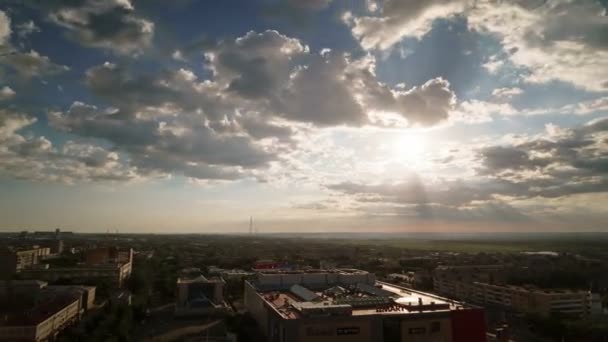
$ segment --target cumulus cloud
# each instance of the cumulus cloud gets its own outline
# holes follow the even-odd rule
[[[7,86],[2,86],[4,87],[0,88],[0,101],[7,100],[13,98],[16,94],[16,92],[14,90]]]
[[[597,1],[589,0],[580,1],[550,1],[546,2],[504,1],[478,1],[467,14],[470,28],[494,35],[499,39],[508,55],[508,59],[515,65],[527,68],[530,73],[525,79],[530,82],[544,82],[555,80],[569,82],[579,87],[595,91],[607,90],[605,83],[608,78],[608,58],[606,34],[608,27],[608,18],[605,14],[606,9]]]
[[[308,52],[308,47],[304,45],[297,39],[287,37],[275,31],[266,31],[262,33],[251,32],[233,41],[223,41],[218,43],[216,47],[206,54],[211,69],[215,76],[215,81],[226,85],[230,91],[234,91],[242,96],[250,98],[267,97],[275,95],[277,90],[284,86],[289,79],[289,75],[293,66],[292,59]]]
[[[46,13],[52,22],[66,29],[69,37],[75,40],[84,46],[108,49],[120,54],[135,54],[140,53],[151,45],[154,33],[154,23],[136,14],[133,4],[128,0],[115,0],[103,1],[91,0],[63,1],[54,0],[41,2],[29,2],[34,6],[39,8]]]
[[[68,141],[60,151],[44,136],[26,137],[19,132],[33,124],[37,121],[28,115],[7,110],[0,110],[0,169],[13,178],[19,179],[70,183],[84,181],[127,181],[137,178],[136,170],[128,165],[117,153],[108,151],[99,146]]]
[[[592,0],[572,1],[509,1],[487,0],[474,1],[462,0],[406,1],[389,0],[384,2],[378,14],[357,16],[351,14],[345,15],[345,21],[363,48],[382,50],[388,49],[406,37],[421,37],[431,30],[433,21],[458,15],[466,16],[470,29],[495,36],[502,45],[505,52],[505,58],[494,56],[483,65],[490,73],[497,73],[507,60],[517,67],[525,68],[528,72],[524,77],[527,82],[543,83],[554,80],[569,82],[581,88],[593,91],[604,91],[608,83],[608,58],[606,34],[608,19],[605,8],[600,2]]]
[[[481,175],[487,175],[495,179],[512,183],[524,188],[525,192],[517,195],[531,197],[559,197],[573,194],[603,192],[608,191],[608,180],[606,176],[608,169],[608,147],[606,139],[608,135],[608,119],[604,118],[593,121],[586,125],[577,128],[558,130],[552,128],[553,136],[530,139],[507,146],[494,146],[483,148],[479,153],[481,164],[479,171]]]
[[[2,11],[0,11],[0,55],[2,55],[0,59],[0,67],[8,69],[13,72],[19,77],[26,80],[31,78],[60,73],[69,69],[67,66],[55,64],[46,56],[40,55],[37,51],[31,50],[28,52],[19,52],[13,46],[10,41],[10,37],[12,32],[10,26],[11,22],[9,17]],[[18,33],[22,32],[23,26],[17,25]],[[4,89],[6,97],[8,90]]]
[[[358,39],[362,47],[366,49],[379,49],[384,50],[389,48],[400,41],[405,37],[421,37],[431,30],[433,21],[439,18],[444,18],[462,12],[465,7],[465,1],[447,0],[420,1],[414,0],[388,0],[383,2],[379,15],[358,17],[350,15],[345,16],[345,21],[351,28],[353,36]]]
[[[77,102],[65,113],[51,112],[49,119],[53,126],[76,134],[103,139],[113,144],[117,149],[128,153],[132,164],[142,172],[150,174],[165,174],[180,173],[189,177],[207,179],[233,179],[243,175],[246,170],[264,166],[277,156],[256,144],[247,136],[221,134],[206,125],[202,115],[197,123],[190,117],[170,119],[169,115],[161,119],[157,117],[135,117],[123,116],[120,111],[116,113],[109,113],[98,110],[96,107]]]
[[[3,57],[0,63],[17,73],[21,77],[25,79],[29,79],[33,77],[39,77],[61,73],[69,70],[69,67],[53,63],[47,56],[44,56],[33,50],[28,51],[30,52],[20,52],[11,54]]]
[[[126,114],[135,112],[134,107],[172,105],[188,110],[200,109],[214,128],[235,122],[248,120],[249,125],[242,123],[241,128],[251,127],[248,115],[263,117],[268,121],[277,118],[293,122],[308,123],[320,126],[348,125],[357,126],[373,123],[369,118],[371,112],[389,112],[403,118],[408,125],[431,126],[447,119],[456,102],[456,98],[448,82],[440,78],[433,79],[420,86],[409,88],[392,88],[380,82],[375,75],[375,59],[369,55],[355,60],[347,54],[328,51],[314,53],[298,40],[272,30],[259,33],[251,32],[234,40],[220,41],[206,49],[206,67],[213,73],[210,80],[201,81],[190,71],[186,70],[161,72],[158,76],[134,77],[121,67],[109,64],[92,68],[87,72],[86,82],[94,93],[107,99],[112,106],[119,108]]]
[[[377,125],[386,126],[386,122],[379,119],[386,115],[399,117],[403,126],[431,126],[448,119],[456,105],[457,100],[447,81],[441,78],[432,79],[421,85],[410,87],[391,87],[379,81],[375,74],[375,59],[371,55],[353,59],[349,54],[326,51],[315,53],[297,39],[288,37],[275,31],[250,32],[234,40],[217,41],[205,50],[205,67],[212,72],[209,79],[200,79],[191,69],[163,70],[153,73],[134,73],[123,65],[108,62],[89,68],[85,73],[84,84],[90,92],[105,104],[103,108],[75,101],[69,109],[49,113],[48,120],[53,127],[84,137],[106,140],[114,150],[125,154],[139,174],[160,175],[180,174],[196,179],[235,179],[251,176],[259,177],[273,162],[280,161],[286,153],[296,148],[295,134],[305,127],[320,127]],[[52,70],[49,60],[32,51],[27,56],[30,62],[13,60],[14,68],[30,77]]]
[[[33,20],[29,20],[29,21],[24,22],[16,26],[18,36],[22,38],[24,38],[29,35],[33,33],[39,32],[41,31],[39,27],[35,24]]]
[[[214,75],[213,81],[221,88],[233,93],[248,101],[248,105],[270,115],[274,115],[292,121],[309,123],[320,126],[348,125],[359,126],[370,123],[369,114],[373,112],[392,112],[405,119],[407,124],[429,126],[445,120],[457,100],[448,82],[440,78],[434,79],[418,87],[393,89],[379,81],[375,74],[375,59],[369,55],[354,60],[350,55],[326,50],[319,53],[313,53],[297,39],[287,37],[275,31],[268,31],[261,33],[251,32],[233,42],[229,41],[220,42],[207,53],[208,64]]]

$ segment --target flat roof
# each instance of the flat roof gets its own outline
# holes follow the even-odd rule
[[[324,274],[328,273],[335,274],[357,274],[361,275],[365,274],[369,274],[369,272],[363,270],[355,269],[336,268],[334,269],[306,269],[296,270],[274,269],[256,269],[255,272],[257,274]]]
[[[355,285],[343,285],[347,293],[337,294],[332,291],[328,291],[332,286],[322,289],[310,290],[320,297],[316,302],[307,301],[288,289],[271,291],[257,290],[259,294],[267,304],[285,319],[297,319],[309,316],[358,316],[381,315],[416,315],[425,313],[444,312],[465,308],[465,304],[430,294],[383,282],[376,282],[375,291]]]

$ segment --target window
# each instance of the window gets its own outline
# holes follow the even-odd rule
[[[426,332],[426,328],[424,327],[416,327],[412,328],[408,328],[410,329],[408,331],[410,335],[419,334],[425,334]]]

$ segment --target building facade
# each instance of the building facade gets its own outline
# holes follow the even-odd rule
[[[598,307],[597,302],[599,297],[588,291],[578,290],[548,289],[542,289],[530,286],[515,286],[498,283],[490,283],[489,281],[496,279],[495,272],[501,268],[491,267],[468,266],[466,267],[443,267],[436,270],[434,278],[434,290],[441,295],[482,305],[491,305],[504,307],[518,312],[536,314],[547,317],[551,315],[556,314],[578,317],[588,316],[596,313]]]
[[[47,286],[46,282],[29,280],[9,281],[0,283],[0,296],[2,304],[0,308],[0,341],[54,341],[63,330],[79,321],[82,315],[93,307],[95,299],[95,287],[87,286]],[[18,297],[13,296],[19,293]]]
[[[86,283],[91,280],[108,282],[112,286],[118,288],[124,287],[132,272],[133,250],[130,248],[126,249],[122,249],[111,247],[103,247],[90,249],[85,251],[85,262],[77,266],[67,267],[34,268],[25,270],[21,272],[21,277],[31,279],[39,279],[52,282],[62,279],[67,279],[82,283]]]

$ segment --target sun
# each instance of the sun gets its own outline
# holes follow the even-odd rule
[[[392,160],[404,163],[418,163],[423,161],[428,147],[428,143],[424,136],[418,133],[404,132],[393,138],[390,144],[390,157]]]

